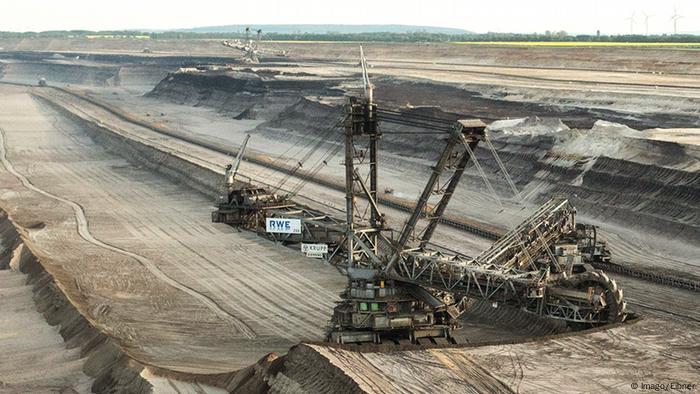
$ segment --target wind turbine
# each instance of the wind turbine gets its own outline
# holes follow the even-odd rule
[[[645,32],[648,37],[649,34],[649,18],[654,16],[655,15],[650,15],[643,11],[642,14],[644,15],[645,19]]]
[[[630,17],[629,17],[625,19],[630,21],[630,34],[632,35],[634,34],[634,30],[635,16],[636,11],[633,11]]]
[[[674,35],[678,34],[677,33],[677,23],[678,19],[682,18],[684,16],[679,15],[677,12],[676,8],[674,6],[674,13],[670,18],[673,22]]]

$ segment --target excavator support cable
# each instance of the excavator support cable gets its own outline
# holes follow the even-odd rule
[[[496,201],[502,210],[505,209],[501,201],[495,191],[495,190],[488,179],[483,169],[470,146],[465,140],[462,140],[462,143],[469,154],[473,162],[475,167],[484,181],[489,191],[493,196]]]

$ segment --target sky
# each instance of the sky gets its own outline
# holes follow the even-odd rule
[[[675,7],[682,18],[678,20],[678,32],[700,32],[700,0],[490,0],[486,1],[432,0],[363,0],[345,1],[319,0],[275,0],[227,1],[211,0],[198,2],[163,0],[131,0],[109,1],[87,0],[0,0],[0,31],[36,31],[77,29],[94,30],[141,29],[166,29],[235,24],[397,24],[450,27],[479,32],[511,32],[526,33],[563,30],[575,34],[594,34],[598,29],[603,34],[628,34],[632,28],[635,35],[647,32],[644,14],[651,15],[648,20],[649,33],[673,33],[673,25],[670,19]],[[634,25],[630,26],[630,18],[634,11]]]

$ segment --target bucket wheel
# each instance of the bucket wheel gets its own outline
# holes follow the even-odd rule
[[[597,320],[599,324],[607,324],[623,322],[626,317],[626,303],[623,298],[623,292],[618,286],[615,280],[610,278],[606,273],[600,270],[592,270],[573,275],[565,281],[567,287],[572,287],[589,295],[589,299],[594,306],[592,309],[597,316],[593,318]]]
[[[626,303],[623,298],[622,290],[618,287],[616,282],[601,270],[591,270],[576,274],[562,280],[556,285],[548,289],[548,300],[546,304],[545,315],[554,318],[563,320],[574,324],[601,325],[624,322],[626,315]]]

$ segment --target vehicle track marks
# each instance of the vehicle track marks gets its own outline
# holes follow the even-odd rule
[[[7,157],[6,142],[6,134],[4,129],[0,128],[0,161],[7,170],[14,176],[27,188],[54,200],[67,204],[73,209],[76,222],[76,228],[80,237],[86,241],[96,246],[131,258],[136,260],[155,276],[172,287],[184,292],[198,300],[210,309],[219,317],[232,323],[241,334],[251,339],[257,337],[256,333],[243,322],[223,309],[213,300],[207,296],[197,292],[193,289],[174,280],[164,273],[158,267],[145,257],[102,241],[94,237],[90,231],[87,215],[83,207],[77,203],[46,191],[36,186],[26,177],[17,171]]]

